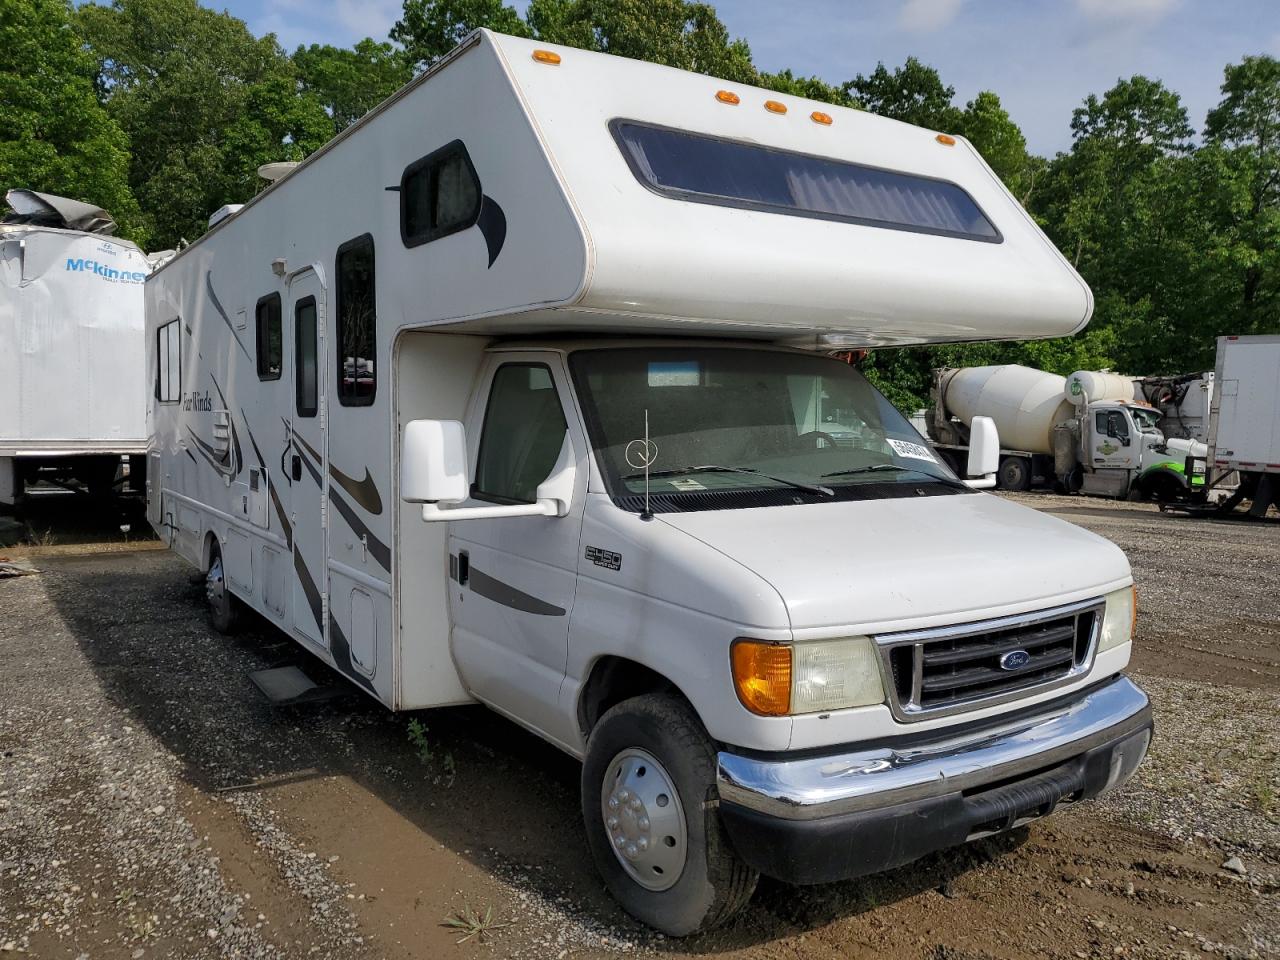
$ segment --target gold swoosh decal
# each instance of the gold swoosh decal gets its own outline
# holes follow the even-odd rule
[[[331,463],[329,468],[331,477],[343,490],[349,494],[356,503],[369,513],[375,515],[381,514],[383,506],[379,493],[367,466],[365,468],[365,477],[360,481],[355,480],[338,469]]]

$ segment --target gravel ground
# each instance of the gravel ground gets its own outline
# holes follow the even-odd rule
[[[457,957],[583,958],[657,954],[787,960],[867,956],[948,960],[1030,957],[1280,956],[1280,772],[1277,718],[1280,714],[1280,527],[1169,518],[1141,505],[1028,494],[1019,500],[1110,536],[1130,553],[1140,588],[1139,640],[1133,672],[1152,696],[1159,730],[1150,757],[1132,784],[1102,802],[1066,810],[1023,830],[856,883],[801,889],[765,882],[744,917],[725,931],[686,941],[665,941],[622,916],[596,882],[580,833],[576,764],[488,712],[473,707],[396,717],[357,693],[290,710],[269,707],[246,677],[251,670],[297,661],[323,682],[339,682],[268,627],[229,640],[210,633],[190,568],[155,545],[115,542],[101,553],[89,538],[22,551],[41,572],[0,581],[0,950],[43,957]],[[488,932],[458,944],[465,932],[442,921],[491,915]],[[410,718],[427,728],[415,745],[406,734]]]

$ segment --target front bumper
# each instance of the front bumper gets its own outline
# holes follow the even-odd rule
[[[1153,728],[1148,697],[1126,677],[1117,677],[1012,718],[1001,718],[982,725],[933,731],[837,755],[752,757],[723,751],[717,757],[721,816],[738,855],[766,875],[801,884],[828,882],[891,869],[938,850],[1015,827],[1051,812],[1059,803],[1091,798],[1128,780],[1144,758]]]

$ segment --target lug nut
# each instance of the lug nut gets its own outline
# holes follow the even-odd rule
[[[641,830],[648,831],[650,828],[650,822],[649,818],[641,816],[638,821],[638,826]]]
[[[613,831],[617,829],[619,822],[617,817],[612,817],[612,816],[606,819],[606,824],[609,830]]]

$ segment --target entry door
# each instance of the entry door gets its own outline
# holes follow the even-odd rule
[[[1094,411],[1092,450],[1094,467],[1117,468],[1132,468],[1136,466],[1138,446],[1141,438],[1132,422],[1123,410],[1113,408]]]
[[[326,508],[327,448],[325,433],[326,340],[325,335],[326,304],[324,284],[314,271],[307,270],[290,281],[288,307],[293,333],[293,413],[290,425],[290,469],[294,567],[292,616],[294,631],[318,646],[327,646],[325,625],[327,620]]]
[[[585,489],[585,471],[580,469],[572,510],[566,518],[528,517],[462,521],[450,523],[450,588],[454,659],[472,694],[553,738],[568,743],[572,738],[557,702],[566,671],[569,617],[573,601]],[[481,395],[487,399],[467,422],[473,468],[473,504],[533,502],[536,488],[550,474],[568,435],[573,449],[585,452],[585,440],[566,415],[567,386],[558,356],[524,354],[491,361]]]

